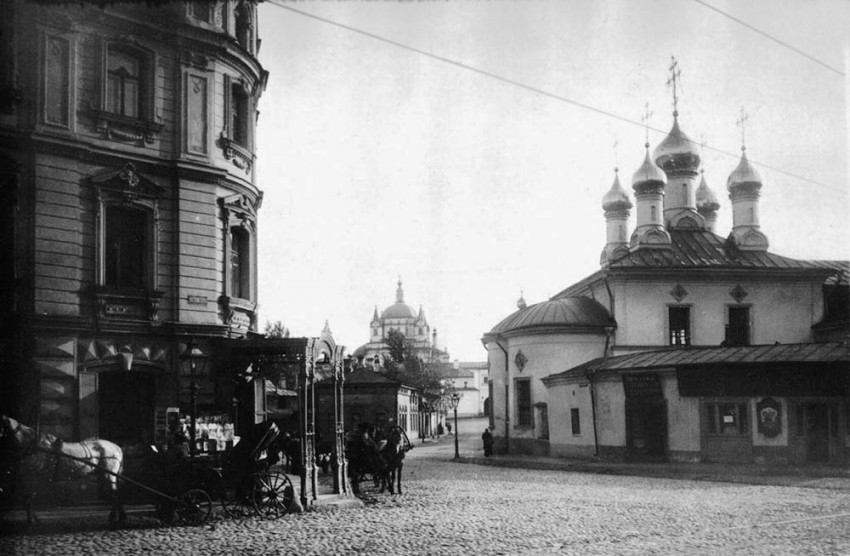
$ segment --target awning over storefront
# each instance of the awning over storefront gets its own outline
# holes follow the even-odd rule
[[[663,349],[593,360],[563,372],[545,378],[544,382],[549,386],[564,380],[580,380],[601,374],[614,373],[630,374],[656,370],[673,370],[677,373],[679,392],[681,396],[748,396],[763,395],[786,396],[850,396],[850,346],[844,343],[780,344],[761,346]]]

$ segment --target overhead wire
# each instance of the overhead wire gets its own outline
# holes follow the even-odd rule
[[[283,0],[268,0],[272,5],[309,18],[418,54],[469,71],[550,98],[645,129],[664,135],[668,133],[666,130],[660,129],[632,119],[570,98],[537,88],[533,86],[430,52],[354,27],[282,4]],[[750,163],[795,179],[823,187],[847,195],[848,191],[843,188],[833,186],[753,159],[748,159]],[[696,146],[737,159],[741,155],[706,144],[698,143],[684,136],[680,137]]]
[[[845,76],[844,72],[815,57],[760,29],[742,20],[737,18],[702,0],[692,0],[695,2],[755,32],[808,59],[841,76]]]

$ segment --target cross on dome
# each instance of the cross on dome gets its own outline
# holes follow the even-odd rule
[[[742,151],[746,150],[745,139],[745,126],[749,116],[745,111],[744,107],[741,107],[738,119],[736,121],[736,126],[740,128],[741,134],[741,146]]]
[[[675,56],[671,56],[671,64],[669,68],[670,76],[667,81],[667,85],[672,87],[673,101],[673,106],[674,110],[673,113],[674,117],[678,116],[678,90],[677,85],[679,85],[680,87],[681,71]]]

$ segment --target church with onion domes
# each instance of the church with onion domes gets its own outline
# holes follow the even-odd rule
[[[770,184],[764,183],[742,144],[742,155],[725,183],[732,215],[732,228],[723,235],[715,227],[721,202],[704,178],[699,148],[683,131],[676,108],[674,61],[674,109],[671,130],[653,151],[647,138],[643,159],[631,179],[631,195],[622,185],[618,170],[602,201],[606,238],[598,270],[541,303],[529,304],[521,297],[515,310],[483,335],[488,361],[492,431],[498,452],[570,458],[595,458],[634,461],[721,462],[787,465],[822,463],[845,465],[850,461],[850,263],[845,260],[796,260],[770,252],[768,238],[758,222],[762,191],[771,203]]]

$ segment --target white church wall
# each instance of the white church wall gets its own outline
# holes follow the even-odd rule
[[[630,346],[664,346],[669,344],[668,307],[672,305],[682,305],[691,307],[691,344],[705,346],[719,345],[724,340],[728,306],[750,306],[751,332],[750,344],[795,343],[811,341],[811,326],[822,318],[823,305],[820,285],[795,282],[695,281],[658,279],[652,282],[618,283],[615,293],[615,317],[617,321],[616,345],[624,349]],[[738,303],[729,293],[740,284],[747,295]],[[679,284],[688,294],[678,301],[669,293]]]

